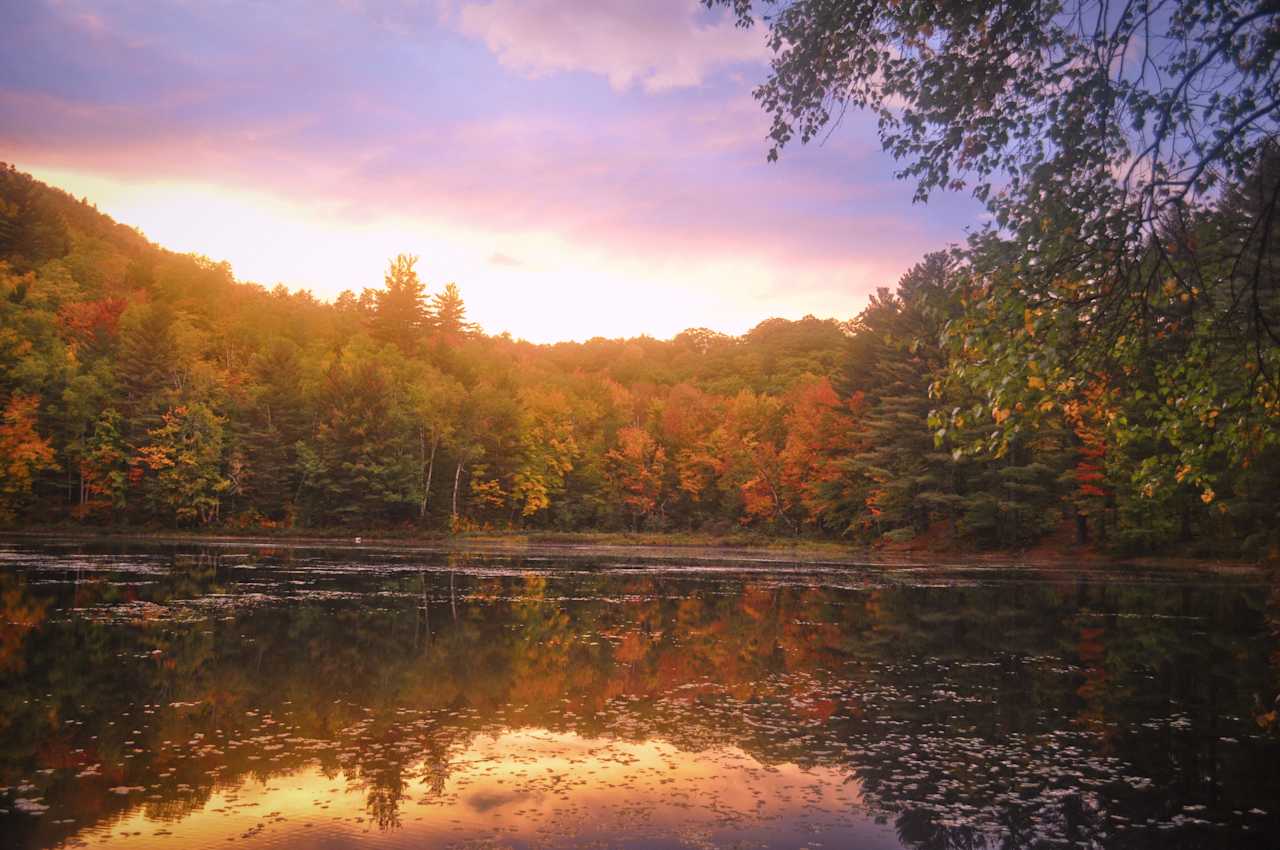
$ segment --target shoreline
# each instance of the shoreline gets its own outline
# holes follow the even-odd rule
[[[157,544],[283,546],[310,548],[417,551],[438,553],[511,555],[570,554],[577,557],[629,555],[668,559],[690,557],[700,560],[739,560],[894,568],[913,566],[961,567],[972,566],[1042,569],[1172,568],[1212,572],[1280,572],[1279,562],[1153,555],[1119,556],[1089,547],[1071,546],[1053,553],[1039,547],[1023,551],[938,549],[919,547],[880,547],[823,540],[781,538],[747,533],[720,535],[691,532],[570,532],[492,531],[458,533],[379,530],[356,533],[349,529],[222,529],[212,533],[165,529],[47,527],[0,528],[0,540],[59,540]]]

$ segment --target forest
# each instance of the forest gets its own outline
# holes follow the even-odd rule
[[[5,164],[0,179],[0,519],[17,525],[79,524],[89,528],[408,529],[430,534],[503,529],[733,532],[942,549],[1026,548],[1044,539],[1093,544],[1124,554],[1177,550],[1207,555],[1274,557],[1280,540],[1280,404],[1270,374],[1278,350],[1253,347],[1249,311],[1226,301],[1233,269],[1207,277],[1212,247],[1269,214],[1268,200],[1246,180],[1187,216],[1169,236],[1177,263],[1196,263],[1199,285],[1188,291],[1174,278],[1145,292],[1132,329],[1107,339],[1107,363],[1086,369],[1073,362],[1095,332],[1085,311],[1065,317],[1028,300],[1024,246],[988,231],[965,248],[929,254],[850,319],[767,319],[739,338],[694,327],[669,340],[640,338],[540,345],[483,333],[469,323],[459,287],[433,281],[412,255],[391,259],[381,285],[349,290],[329,304],[308,293],[238,281],[227,263],[166,251],[92,206]],[[1047,243],[1066,225],[1048,213],[1038,222]],[[1257,310],[1278,308],[1274,280]]]

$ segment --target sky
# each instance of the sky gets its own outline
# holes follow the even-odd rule
[[[925,253],[960,241],[981,218],[978,203],[956,194],[913,205],[911,184],[893,179],[894,162],[879,146],[871,116],[850,114],[823,142],[786,148],[779,162],[766,162],[768,118],[750,94],[769,72],[764,31],[735,28],[727,13],[707,11],[695,0],[162,0],[26,0],[0,3],[0,159],[89,201],[167,248],[229,261],[238,279],[311,290],[322,299],[379,285],[390,258],[411,252],[430,292],[456,281],[473,320],[490,333],[506,332],[536,342],[641,335],[667,338],[690,326],[740,334],[768,317],[854,317],[877,287],[890,286]]]

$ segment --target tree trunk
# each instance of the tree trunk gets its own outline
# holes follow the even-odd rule
[[[440,438],[437,433],[433,438],[430,454],[426,467],[425,480],[423,486],[423,494],[420,509],[420,520],[425,519],[428,507],[429,493],[433,475],[434,461]],[[423,435],[420,430],[420,437]]]
[[[458,513],[457,499],[461,473],[463,468],[463,461],[460,460],[456,466],[452,497],[452,516],[456,517]]]
[[[780,518],[794,527],[798,536],[800,528],[799,522],[793,522],[784,509],[779,494],[765,468],[753,451],[748,450],[748,454],[760,477],[767,484],[775,509],[775,518]]]

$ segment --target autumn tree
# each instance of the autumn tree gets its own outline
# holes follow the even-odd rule
[[[40,402],[38,397],[14,393],[6,402],[0,427],[0,522],[12,521],[31,493],[33,480],[39,472],[56,467],[55,452],[50,440],[39,433],[37,418]]]
[[[810,383],[798,385],[788,393],[784,425],[786,436],[780,457],[782,465],[780,483],[789,504],[795,505],[806,523],[812,526],[823,526],[827,506],[823,490],[836,483],[841,473],[836,461],[852,452],[856,445],[857,413],[861,406],[862,396],[844,399],[837,393],[830,380],[824,377]]]
[[[410,385],[408,402],[413,418],[417,421],[418,453],[421,475],[421,499],[418,512],[419,521],[426,521],[431,501],[431,489],[442,444],[448,449],[453,447],[454,439],[458,429],[462,406],[465,400],[465,388],[453,378],[429,366],[422,366]]]
[[[1274,144],[1280,133],[1280,79],[1275,72],[1280,44],[1280,7],[1265,1],[1218,4],[1171,0],[1113,6],[1096,0],[945,3],[706,0],[708,6],[730,6],[744,27],[767,8],[772,74],[755,92],[771,119],[771,159],[790,143],[818,138],[851,107],[875,114],[881,144],[901,165],[898,176],[915,182],[917,200],[939,190],[969,189],[988,206],[993,221],[968,250],[974,273],[972,317],[959,336],[992,356],[969,362],[986,387],[1020,387],[1037,378],[1060,405],[1080,383],[1151,362],[1153,382],[1190,388],[1186,402],[1152,408],[1172,463],[1152,457],[1145,472],[1155,475],[1184,469],[1210,503],[1223,483],[1214,472],[1266,452],[1280,394],[1280,307],[1275,264],[1280,168]],[[997,392],[985,411],[1005,410],[1004,435],[1031,423],[1034,406]],[[1230,410],[1211,426],[1188,418]],[[1008,344],[1020,324],[1029,332]]]
[[[722,420],[723,401],[687,383],[681,383],[672,387],[658,411],[658,430],[669,459],[668,474],[673,480],[670,486],[673,510],[681,512],[692,525],[716,519],[720,503],[719,477],[724,467],[713,440],[713,434]]]
[[[1280,129],[1280,82],[1274,73],[1280,42],[1276,37],[1280,8],[1266,1],[1206,5],[1192,0],[1157,0],[1114,7],[1097,0],[944,3],[930,2],[887,4],[861,0],[834,6],[823,0],[778,3],[771,0],[704,0],[707,6],[730,6],[743,26],[752,26],[758,9],[766,9],[773,73],[754,93],[772,120],[769,157],[776,158],[788,143],[816,139],[850,107],[874,113],[883,147],[903,164],[898,176],[915,181],[919,200],[934,191],[968,188],[991,208],[1001,226],[1017,233],[1041,217],[1046,200],[1058,205],[1077,223],[1071,236],[1086,267],[1107,270],[1124,262],[1117,254],[1149,243],[1167,212],[1213,197],[1218,187],[1246,179]],[[1109,316],[1121,303],[1105,291],[1107,279],[1124,285],[1126,292],[1143,291],[1147,276],[1137,267],[1128,276],[1098,276],[1085,294]]]
[[[141,481],[146,500],[157,517],[174,520],[179,524],[210,524],[218,518],[223,494],[230,485],[222,470],[223,458],[224,420],[202,402],[165,411],[160,426],[147,431],[147,442],[138,448],[134,461],[135,469],[145,474]]]
[[[617,446],[609,451],[606,457],[607,478],[618,498],[631,515],[633,527],[637,528],[646,521],[660,514],[663,494],[663,474],[667,459],[665,451],[647,431],[640,427],[630,426],[619,430]]]
[[[718,460],[718,472],[721,486],[733,489],[740,500],[742,523],[761,522],[770,523],[790,532],[798,529],[794,506],[783,487],[783,407],[780,399],[744,389],[726,403],[724,420],[711,436],[713,454]]]
[[[107,515],[121,512],[126,507],[129,478],[130,449],[125,439],[122,418],[119,412],[110,408],[101,412],[93,424],[79,460],[80,486],[77,514],[82,517],[94,514]]]
[[[514,505],[522,517],[529,518],[550,507],[552,499],[563,492],[566,476],[572,469],[579,453],[572,422],[568,417],[568,400],[562,393],[534,388],[524,391],[519,399],[522,416],[518,465],[512,476],[511,494]]]
[[[1109,270],[1091,266],[1078,209],[1050,190],[1037,197],[1034,218],[1011,219],[947,256],[929,257],[852,321],[767,319],[739,337],[696,328],[667,341],[644,337],[538,345],[469,328],[458,291],[448,287],[428,303],[410,256],[391,262],[386,288],[343,294],[330,304],[307,293],[237,282],[225,262],[165,251],[89,206],[9,168],[0,176],[0,396],[10,408],[1,460],[22,468],[6,478],[5,510],[17,521],[75,516],[106,523],[309,525],[590,528],[637,527],[830,535],[866,541],[926,534],[935,544],[1021,546],[1074,516],[1093,540],[1123,551],[1178,551],[1261,556],[1280,549],[1280,454],[1274,346],[1261,345],[1253,328],[1276,326],[1275,163],[1266,156],[1249,174],[1172,210]],[[1122,261],[1148,275],[1149,285],[1136,295],[1118,272]],[[917,13],[927,5],[876,10],[889,18]]]

